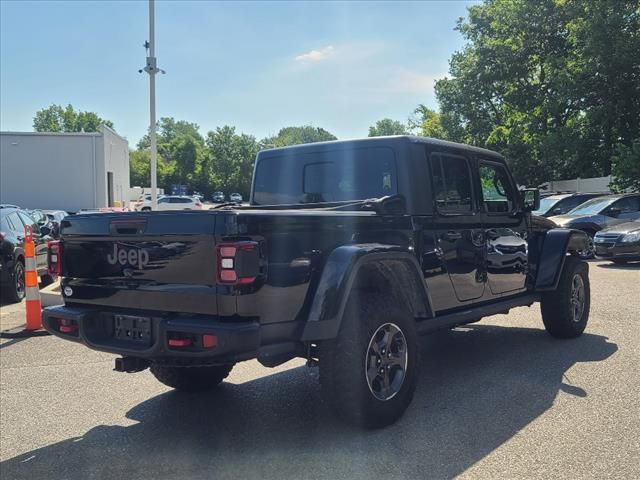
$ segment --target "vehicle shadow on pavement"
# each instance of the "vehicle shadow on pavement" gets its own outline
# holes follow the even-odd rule
[[[551,338],[543,330],[482,325],[473,325],[425,338],[422,350],[420,381],[413,403],[399,422],[383,430],[366,431],[346,426],[335,420],[321,400],[316,371],[300,367],[240,384],[225,384],[216,392],[197,395],[171,391],[149,399],[130,410],[126,417],[139,422],[130,426],[97,426],[80,438],[69,439],[2,462],[0,468],[3,478],[62,478],[77,479],[100,478],[371,478],[384,475],[390,478],[451,478],[461,473],[507,441],[551,407],[559,391],[581,398],[589,395],[588,391],[569,383],[565,372],[577,363],[603,361],[616,352],[618,346],[602,336],[587,334],[575,340],[562,341]]]
[[[626,270],[640,270],[640,261],[635,262],[621,263],[604,263],[598,264],[599,268],[609,269]]]

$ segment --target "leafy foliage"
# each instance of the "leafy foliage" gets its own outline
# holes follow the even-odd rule
[[[35,115],[33,121],[33,127],[35,132],[98,132],[101,123],[113,129],[113,124],[111,121],[102,119],[94,112],[75,111],[71,104],[64,107],[53,104],[48,107],[38,111]]]
[[[280,130],[277,135],[263,139],[262,144],[266,147],[281,147],[294,145],[327,141],[338,140],[335,136],[329,132],[321,128],[308,125],[297,127],[285,127]]]
[[[612,172],[614,179],[611,186],[614,191],[622,192],[627,190],[640,192],[640,137],[633,142],[631,147],[624,145],[618,145],[617,151],[612,160]]]
[[[369,131],[368,136],[371,137],[381,136],[400,135],[405,135],[409,133],[406,125],[399,121],[386,118],[383,119],[379,120],[374,125],[369,127]]]
[[[640,10],[637,2],[573,0],[486,0],[481,4],[470,7],[468,19],[460,19],[457,28],[468,42],[463,50],[455,53],[450,60],[450,77],[436,81],[436,93],[441,109],[441,116],[448,115],[447,128],[439,129],[437,121],[428,117],[427,131],[502,152],[510,161],[520,183],[536,184],[550,178],[583,177],[606,175],[611,172],[611,161],[621,145],[630,147],[633,139],[640,137],[640,64],[637,53],[640,49]],[[459,129],[454,136],[449,129],[452,125]]]

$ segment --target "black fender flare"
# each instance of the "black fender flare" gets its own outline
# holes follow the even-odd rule
[[[327,260],[323,269],[313,297],[302,335],[301,341],[315,341],[335,338],[338,333],[349,296],[360,271],[364,268],[373,266],[390,277],[390,282],[394,287],[393,293],[405,302],[415,318],[432,317],[433,313],[431,302],[417,259],[413,251],[405,247],[373,243],[375,244],[356,244],[341,246],[332,251]]]
[[[537,259],[535,290],[539,291],[550,290],[556,290],[567,254],[571,254],[588,246],[588,237],[586,233],[580,230],[563,228],[555,228],[547,231],[544,235],[542,246]]]

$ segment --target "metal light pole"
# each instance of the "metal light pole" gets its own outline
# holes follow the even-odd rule
[[[144,45],[147,50],[146,64],[144,71],[149,74],[150,86],[150,126],[149,130],[150,144],[150,160],[151,192],[151,210],[157,210],[157,156],[156,133],[156,116],[155,93],[155,77],[157,72],[166,73],[164,70],[157,68],[155,53],[155,16],[154,12],[155,0],[149,0],[149,39]]]

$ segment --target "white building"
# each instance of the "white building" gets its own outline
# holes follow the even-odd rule
[[[128,141],[103,124],[99,133],[50,133],[28,132],[0,132],[0,203],[15,204],[27,209],[59,209],[73,212],[83,209],[128,205],[130,181]]]

